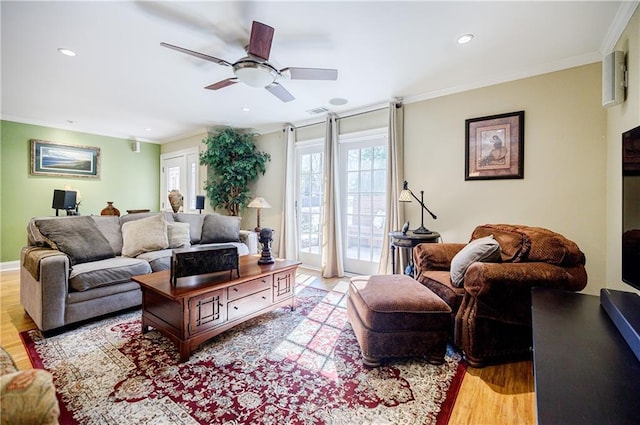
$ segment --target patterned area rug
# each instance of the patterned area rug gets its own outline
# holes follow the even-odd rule
[[[448,350],[445,364],[436,367],[420,359],[395,361],[373,370],[363,366],[357,341],[346,317],[346,294],[335,291],[329,292],[308,287],[299,292],[296,311],[282,308],[249,321],[210,340],[193,353],[188,363],[180,363],[178,352],[170,341],[155,331],[142,335],[140,312],[134,312],[86,325],[46,339],[38,330],[23,332],[21,336],[34,366],[44,368],[53,373],[63,413],[62,423],[101,424],[446,424],[466,368],[455,350]]]

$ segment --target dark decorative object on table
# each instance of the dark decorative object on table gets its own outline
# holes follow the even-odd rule
[[[271,244],[273,240],[273,230],[270,228],[262,228],[260,232],[259,238],[259,242],[262,246],[262,250],[260,259],[258,260],[258,264],[271,264],[275,262],[275,261],[271,253]]]
[[[196,275],[205,274],[230,270],[229,278],[233,278],[233,270],[236,270],[238,279],[240,277],[239,258],[236,245],[228,244],[223,244],[218,246],[208,247],[197,247],[178,249],[174,249],[172,253],[171,266],[170,271],[171,283],[176,287],[178,278]]]
[[[56,210],[56,216],[60,215],[59,214],[59,209],[65,210],[67,215],[77,215],[77,205],[76,201],[77,197],[77,191],[67,190],[61,190],[55,189],[54,191],[52,203],[52,208]]]
[[[406,234],[408,230],[410,225],[409,221],[408,221],[404,223],[401,230],[403,234]]]
[[[117,208],[113,206],[113,201],[107,201],[107,206],[101,210],[100,216],[101,215],[111,215],[120,216],[120,212]]]
[[[199,210],[200,215],[205,207],[205,196],[199,195],[197,195],[196,198],[196,204],[195,209]]]

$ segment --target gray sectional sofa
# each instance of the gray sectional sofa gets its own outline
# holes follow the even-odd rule
[[[122,216],[90,216],[44,217],[31,219],[27,228],[28,244],[21,251],[20,292],[20,302],[41,331],[49,331],[71,324],[140,305],[141,301],[141,292],[137,283],[130,280],[132,276],[169,269],[172,249],[193,246],[206,246],[231,243],[237,247],[239,255],[254,253],[257,239],[254,232],[240,230],[240,218],[214,214],[155,213],[141,213]]]

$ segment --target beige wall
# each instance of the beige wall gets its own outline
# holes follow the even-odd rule
[[[621,104],[607,109],[607,218],[606,239],[607,251],[606,286],[613,289],[630,290],[632,288],[621,281],[621,235],[622,225],[621,216],[622,212],[621,208],[622,200],[621,133],[640,125],[640,8],[638,8],[616,45],[615,50],[626,51],[628,74],[627,100]]]
[[[585,292],[595,293],[603,286],[605,275],[605,231],[606,173],[605,112],[601,106],[601,68],[599,63],[407,105],[405,113],[405,177],[414,191],[424,189],[426,205],[439,217],[437,221],[425,218],[425,225],[441,233],[444,241],[467,242],[475,225],[487,223],[512,223],[545,227],[558,232],[575,241],[586,254],[589,283]],[[465,119],[525,110],[524,179],[464,181]],[[416,204],[408,204],[404,210],[413,227],[421,219]]]

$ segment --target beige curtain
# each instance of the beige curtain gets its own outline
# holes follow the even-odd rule
[[[383,247],[380,261],[378,269],[378,273],[383,274],[388,274],[393,273],[391,266],[390,250],[388,248],[390,245],[389,232],[399,230],[404,222],[404,212],[398,200],[404,179],[404,108],[400,100],[389,103],[389,118],[387,152],[387,193],[386,198],[387,214],[384,226]],[[396,252],[405,250],[400,250],[396,249]],[[399,261],[400,265],[403,261]]]
[[[287,125],[283,130],[286,143],[285,162],[285,183],[284,190],[282,216],[280,229],[281,229],[279,241],[279,257],[293,260],[297,259],[298,252],[297,245],[297,224],[295,206],[295,172],[296,162],[295,153],[296,131],[293,126]]]
[[[340,222],[340,215],[341,211],[340,204],[339,166],[338,155],[338,118],[330,113],[326,121],[326,127],[323,164],[324,178],[323,190],[324,194],[322,230],[322,244],[321,271],[323,277],[344,277],[344,269],[342,247],[342,234]]]

